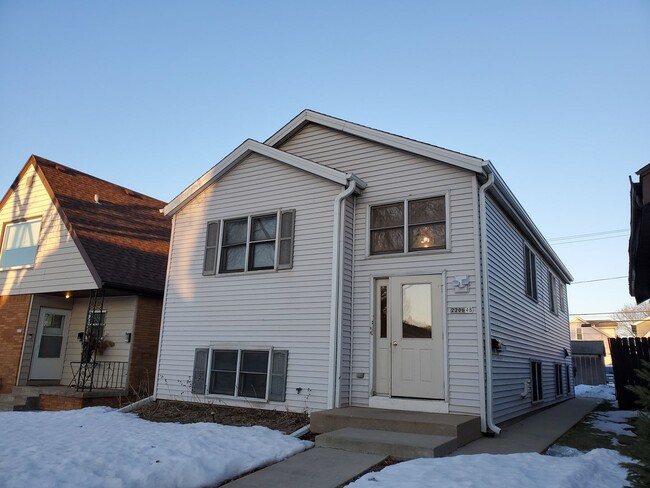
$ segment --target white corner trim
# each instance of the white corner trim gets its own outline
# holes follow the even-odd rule
[[[367,185],[360,179],[351,173],[345,173],[268,146],[253,140],[249,138],[194,182],[164,207],[163,212],[166,216],[174,215],[206,188],[210,184],[224,176],[234,166],[251,153],[256,153],[286,164],[346,187],[351,179],[357,181],[357,185],[361,190]]]
[[[402,150],[469,170],[478,173],[483,173],[484,160],[421,142],[367,127],[330,116],[309,110],[305,110],[265,141],[265,145],[274,146],[291,135],[306,123],[311,122],[336,130]]]

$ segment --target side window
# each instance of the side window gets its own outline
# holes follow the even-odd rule
[[[35,261],[42,221],[39,219],[22,222],[12,223],[7,224],[4,229],[4,234],[0,250],[0,268],[24,267],[33,266]]]
[[[557,307],[556,295],[557,289],[557,281],[554,275],[549,271],[548,274],[548,283],[549,305],[549,311],[552,313],[557,315],[558,312]]]
[[[560,283],[559,290],[559,308],[561,312],[567,312],[566,295],[566,284],[564,283]]]
[[[531,379],[532,401],[533,403],[538,402],[543,400],[542,373],[542,363],[538,361],[531,361],[530,365],[531,367]]]
[[[536,265],[536,259],[535,255],[528,246],[524,246],[525,281],[525,294],[534,300],[537,300],[537,288]]]
[[[203,265],[203,275],[212,275],[224,273],[239,273],[249,271],[281,269],[290,269],[293,265],[294,231],[295,221],[295,210],[283,210],[275,213],[245,217],[220,221],[211,221],[207,223]]]
[[[556,396],[562,396],[564,393],[562,365],[560,364],[554,364],[555,372],[555,392]]]
[[[370,255],[413,252],[435,249],[447,249],[446,201],[444,196],[420,199],[374,206],[370,207]]]

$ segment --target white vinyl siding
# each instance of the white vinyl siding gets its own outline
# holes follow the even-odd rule
[[[371,306],[373,279],[390,276],[424,274],[444,274],[446,278],[444,303],[446,307],[472,307],[477,311],[476,283],[479,278],[475,258],[475,220],[477,216],[477,198],[473,173],[457,168],[313,124],[308,124],[283,144],[280,149],[344,172],[352,172],[369,185],[356,200],[354,227],[353,307],[351,389],[352,405],[367,406],[371,392],[370,375],[370,359],[372,340],[370,333],[372,316]],[[395,255],[369,256],[367,237],[369,231],[367,217],[370,206],[385,204],[407,199],[427,198],[446,195],[449,210],[448,227],[448,250],[424,251]],[[446,315],[445,338],[448,344],[448,374],[450,412],[455,413],[479,414],[479,368],[478,335],[480,320],[477,313]],[[451,281],[458,275],[468,275],[471,285],[468,293],[456,293]],[[341,402],[346,402],[349,392],[343,390],[349,386],[342,380]],[[342,370],[348,367],[342,357]],[[347,347],[344,341],[342,346],[345,353]]]
[[[157,397],[172,399],[188,398],[196,348],[226,348],[229,343],[241,348],[269,347],[288,351],[286,402],[279,404],[296,411],[326,408],[328,385],[331,276],[334,198],[343,188],[331,182],[257,154],[252,154],[243,160],[218,182],[209,186],[175,216],[164,317],[157,383]],[[276,209],[295,209],[293,253],[293,267],[289,270],[269,270],[202,276],[206,225],[208,221],[237,218],[243,215],[262,215]],[[278,402],[255,404],[261,408],[277,408]],[[245,400],[225,399],[230,404],[246,405]]]
[[[42,218],[39,243],[33,267],[28,268],[0,271],[0,295],[12,295],[81,290],[98,288],[84,260],[39,177],[35,172],[33,167],[29,167],[26,173],[0,210],[0,226],[21,219],[29,219]],[[31,185],[26,185],[26,180],[33,177]]]
[[[506,349],[497,354],[492,350],[493,390],[493,405],[495,421],[500,422],[526,413],[556,401],[553,363],[570,364],[570,357],[565,357],[565,349],[570,352],[570,337],[567,311],[560,311],[556,314],[549,312],[548,282],[549,268],[539,254],[535,260],[538,283],[538,301],[533,301],[525,293],[524,246],[528,245],[514,225],[488,194],[486,201],[490,324],[492,337],[502,342]],[[530,360],[542,362],[543,401],[532,405],[530,387],[526,398],[521,397],[525,382],[531,378]]]

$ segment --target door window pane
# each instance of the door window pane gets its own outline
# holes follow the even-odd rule
[[[59,358],[60,356],[61,349],[63,338],[61,335],[52,335],[50,336],[42,335],[41,338],[38,357],[41,358]]]
[[[402,285],[402,304],[403,308],[402,319],[402,338],[432,338],[432,317],[431,284],[423,283],[425,284],[406,284]]]
[[[380,338],[387,338],[387,290],[387,286],[384,285],[380,287]]]
[[[64,315],[59,315],[46,313],[44,319],[44,328],[47,329],[47,333],[44,329],[44,333],[46,333],[49,335],[53,335],[58,333],[62,333],[62,329],[64,324]]]

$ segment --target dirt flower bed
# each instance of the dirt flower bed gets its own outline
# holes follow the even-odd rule
[[[267,410],[229,406],[216,404],[183,402],[164,400],[158,400],[139,407],[135,411],[141,418],[156,422],[195,423],[200,422],[213,422],[226,425],[241,426],[250,426],[259,425],[284,432],[291,433],[308,424],[310,419],[307,414],[298,413],[276,410]]]

